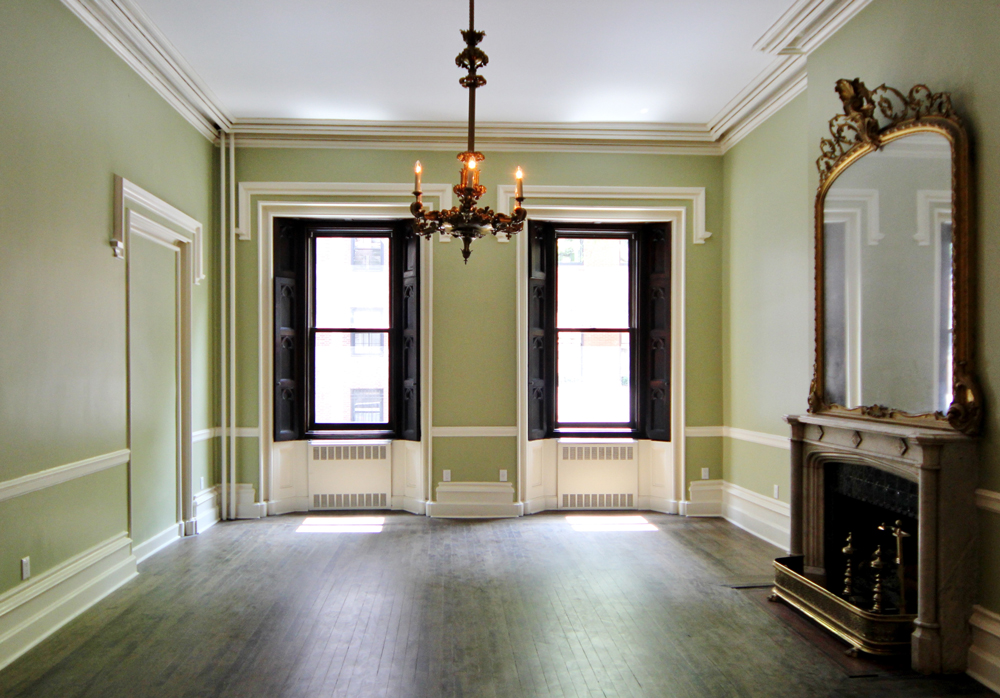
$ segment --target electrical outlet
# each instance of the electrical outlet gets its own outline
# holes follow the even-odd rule
[[[776,499],[780,498],[779,497],[779,485],[774,485],[773,490],[773,497]]]
[[[499,481],[502,482],[506,482],[508,481],[507,474],[508,471],[505,469],[500,469],[499,472]]]
[[[451,480],[451,471],[450,469],[447,469],[443,470],[443,481],[446,482],[450,482]]]
[[[21,559],[21,577],[22,581],[30,579],[30,556]]]
[[[200,489],[203,490],[205,489],[205,479],[204,477],[200,477]]]
[[[701,471],[701,479],[703,480],[707,480],[711,477],[710,476],[709,468],[702,468]]]

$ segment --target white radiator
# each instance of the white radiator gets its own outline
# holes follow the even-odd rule
[[[633,442],[623,444],[613,443],[559,444],[557,452],[557,481],[558,505],[560,509],[635,509],[638,493],[638,470],[637,445]]]
[[[369,442],[310,443],[308,460],[308,472],[310,509],[386,509],[391,505],[391,443],[385,441]]]

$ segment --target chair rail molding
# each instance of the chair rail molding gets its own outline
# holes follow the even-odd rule
[[[685,437],[725,437],[786,450],[791,450],[791,443],[789,437],[727,426],[689,426],[684,430]]]
[[[0,502],[80,478],[114,467],[127,464],[130,458],[130,450],[122,449],[117,451],[54,467],[13,479],[0,482]]]

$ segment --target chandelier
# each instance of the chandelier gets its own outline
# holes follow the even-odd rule
[[[460,84],[469,90],[469,105],[467,150],[456,156],[461,163],[460,183],[452,188],[461,205],[447,210],[427,210],[423,207],[421,184],[422,167],[418,160],[415,165],[415,201],[409,208],[414,215],[414,232],[430,240],[434,232],[461,238],[464,243],[462,254],[466,264],[471,253],[470,244],[488,233],[495,235],[512,235],[522,230],[527,211],[520,206],[523,201],[523,173],[519,166],[515,175],[516,188],[515,197],[517,203],[511,215],[495,212],[488,207],[478,207],[479,200],[486,191],[486,187],[479,184],[480,163],[485,160],[483,154],[475,150],[475,107],[476,89],[486,84],[486,79],[476,71],[488,63],[488,57],[478,46],[486,33],[474,30],[474,0],[469,1],[469,30],[461,32],[467,46],[456,58],[456,65],[467,70],[467,75],[459,80]]]

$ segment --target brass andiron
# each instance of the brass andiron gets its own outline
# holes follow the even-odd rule
[[[890,532],[896,539],[896,546],[897,550],[895,562],[897,566],[897,574],[899,582],[899,614],[906,614],[904,560],[903,543],[903,539],[911,536],[901,529],[902,522],[898,519],[892,527],[884,523],[879,526],[879,530]]]
[[[870,565],[874,572],[875,582],[873,592],[873,603],[872,612],[880,614],[883,610],[882,606],[883,596],[883,589],[881,577],[881,571],[885,565],[882,559],[881,545],[877,546]]]
[[[852,545],[852,534],[850,531],[847,536],[845,547],[841,549],[846,558],[846,565],[844,579],[844,588],[842,595],[849,600],[853,592],[852,558],[856,550]]]

